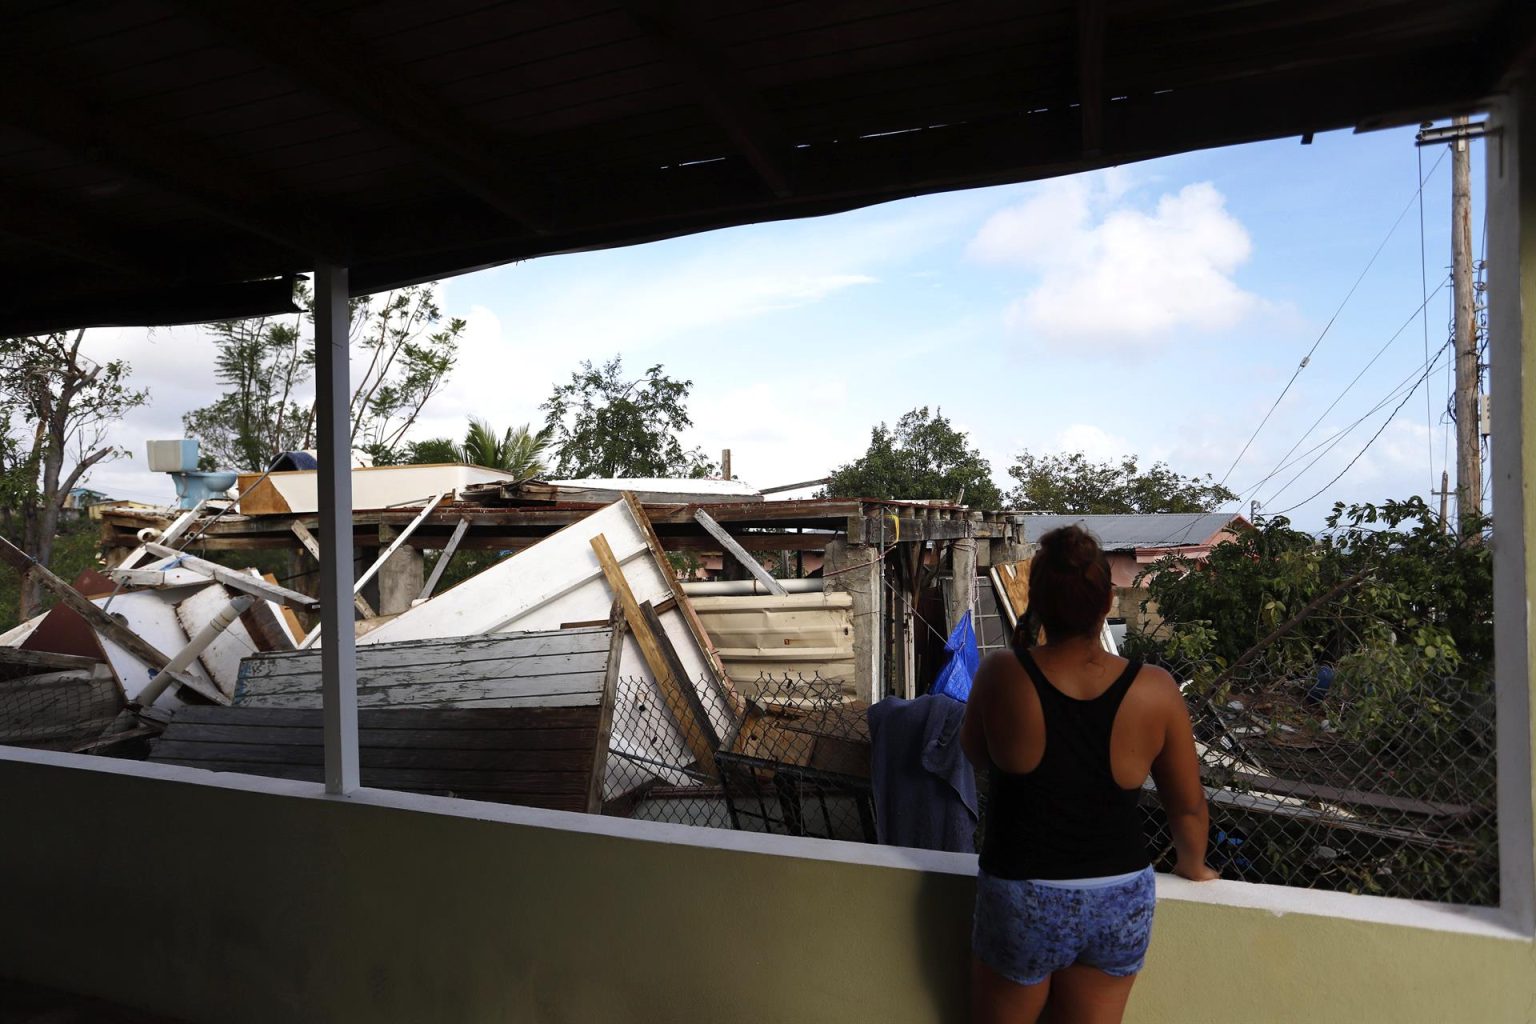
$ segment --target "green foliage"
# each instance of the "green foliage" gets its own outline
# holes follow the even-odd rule
[[[992,480],[988,461],[968,443],[967,433],[955,429],[939,409],[925,406],[906,412],[892,429],[883,422],[872,429],[870,445],[863,457],[834,470],[824,492],[827,496],[924,500],[935,499],[962,501],[976,508],[993,509],[1001,507],[1002,495]]]
[[[434,438],[408,443],[405,448],[403,464],[441,464],[458,462],[460,454],[458,446],[451,440],[446,438]]]
[[[100,533],[95,523],[84,517],[63,522],[52,546],[50,569],[67,582],[72,582],[86,569],[100,569]],[[0,633],[10,629],[20,623],[19,610],[21,583],[19,574],[8,565],[0,566]],[[33,615],[46,610],[57,603],[57,598],[51,591],[43,590]],[[20,537],[9,537],[15,543]]]
[[[183,414],[183,428],[200,442],[200,463],[205,470],[226,467],[251,470],[264,470],[281,452],[310,448],[314,429],[312,406],[299,400],[298,390],[309,382],[314,368],[314,346],[302,336],[300,315],[286,318],[264,317],[210,324],[217,348],[216,380],[227,389],[214,403]],[[308,297],[301,285],[300,298]]]
[[[216,401],[182,416],[185,430],[200,441],[203,468],[265,469],[281,452],[314,447],[316,418],[310,384],[314,370],[314,295],[301,284],[294,295],[302,311],[293,315],[216,323],[210,326],[218,351],[215,374],[226,390]],[[417,461],[403,439],[429,399],[440,389],[455,363],[465,320],[442,317],[433,284],[410,286],[381,296],[360,297],[350,301],[352,366],[355,385],[349,405],[352,446],[368,452],[378,466]]]
[[[63,506],[71,490],[85,480],[93,466],[126,454],[107,442],[107,429],[129,411],[147,402],[148,391],[129,387],[130,365],[119,359],[100,364],[81,353],[84,330],[40,336],[0,338],[0,423],[5,430],[0,452],[0,530],[19,538],[19,547],[42,564],[50,565]],[[34,580],[19,588],[18,615],[28,617],[39,607],[40,587]]]
[[[520,481],[547,475],[548,467],[541,457],[550,443],[551,433],[548,427],[536,433],[531,432],[528,425],[507,429],[499,436],[487,421],[471,416],[463,445],[457,451],[460,461],[473,465],[502,470],[512,474]]]
[[[1263,658],[1222,689],[1310,677],[1322,663],[1336,666],[1340,726],[1360,737],[1389,733],[1410,716],[1417,735],[1432,736],[1438,728],[1455,728],[1450,706],[1489,686],[1493,657],[1492,560],[1486,544],[1465,542],[1443,530],[1436,514],[1417,497],[1408,500],[1335,507],[1320,538],[1293,530],[1282,516],[1271,519],[1212,549],[1203,564],[1169,556],[1143,573],[1149,594],[1163,620],[1153,632],[1128,637],[1131,653],[1162,658],[1205,690],[1251,648],[1321,598],[1321,602],[1263,652]]]
[[[1037,456],[1025,450],[1007,471],[1017,484],[1009,496],[1011,507],[1030,512],[1085,515],[1092,514],[1175,513],[1205,512],[1238,496],[1212,480],[1211,476],[1182,476],[1160,461],[1141,471],[1136,456],[1123,456],[1119,461],[1091,462],[1083,452]]]
[[[693,425],[685,407],[693,382],[665,377],[661,364],[650,366],[640,378],[628,381],[623,374],[620,356],[598,366],[584,360],[567,384],[557,385],[541,408],[547,413],[547,425],[541,433],[556,452],[555,475],[562,478],[601,477],[708,477],[717,470],[699,449],[684,450],[677,434]]]

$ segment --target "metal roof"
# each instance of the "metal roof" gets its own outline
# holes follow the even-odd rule
[[[1172,547],[1203,544],[1235,521],[1246,525],[1246,519],[1235,513],[1161,513],[1155,514],[1093,515],[1025,514],[1018,517],[1023,525],[1026,542],[1034,543],[1048,531],[1068,525],[1080,525],[1092,533],[1106,551],[1120,551],[1153,547]]]
[[[1039,178],[1190,150],[1347,127],[1376,126],[1477,109],[1531,53],[1536,6],[1520,0],[778,0],[260,0],[9,0],[0,25],[0,335],[88,325],[193,322],[279,311],[289,304],[291,277],[324,262],[347,265],[356,295],[548,253],[614,246],[760,220],[823,214],[911,195]]]

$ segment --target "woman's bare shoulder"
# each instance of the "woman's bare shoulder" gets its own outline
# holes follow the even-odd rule
[[[1176,706],[1183,709],[1184,704],[1182,692],[1177,682],[1169,672],[1158,666],[1143,664],[1127,695],[1128,698],[1134,695],[1138,701],[1149,707],[1169,707]]]

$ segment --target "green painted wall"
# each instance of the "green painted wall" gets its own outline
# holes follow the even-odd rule
[[[622,839],[305,797],[246,792],[48,765],[0,761],[6,841],[1,844],[0,965],[9,974],[208,1022],[398,1021],[663,1022],[923,1022],[964,1020],[970,883],[966,877]],[[1531,943],[1167,901],[1160,907],[1151,962],[1133,997],[1131,1021],[1536,1021],[1536,957]]]

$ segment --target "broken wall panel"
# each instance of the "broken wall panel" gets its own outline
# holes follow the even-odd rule
[[[578,629],[446,638],[363,645],[357,648],[358,707],[451,707],[470,708],[598,706],[603,701],[614,631],[608,626]],[[243,662],[234,701],[240,706],[311,710],[322,706],[321,652],[310,650],[253,655]]]
[[[233,698],[238,680],[242,659],[262,649],[241,618],[229,624],[198,656],[198,661],[207,675],[226,697]],[[176,619],[188,637],[194,637],[231,602],[236,595],[218,583],[201,588],[175,605]]]
[[[363,786],[581,812],[599,810],[594,780],[602,774],[608,756],[601,729],[602,708],[596,703],[578,707],[426,708],[367,709],[359,712],[358,739],[361,781]],[[322,710],[235,707],[183,707],[152,746],[149,761],[213,770],[316,782],[323,781],[324,745]]]
[[[693,597],[691,602],[736,688],[749,697],[757,695],[756,681],[765,677],[776,681],[815,678],[841,683],[849,698],[854,697],[853,598],[845,592],[793,594],[783,597],[756,595]]]
[[[446,636],[461,636],[517,630],[555,630],[567,623],[610,620],[615,600],[590,541],[604,536],[637,603],[652,603],[683,670],[723,743],[733,738],[739,715],[740,700],[710,654],[707,637],[690,622],[688,601],[635,504],[623,500],[603,508],[358,638],[359,657],[372,644]],[[656,685],[638,642],[628,634],[622,642],[615,707],[614,757],[606,789],[610,797],[627,791],[651,775],[681,786],[697,780],[683,770],[696,760]],[[620,736],[628,731],[644,738],[634,742]]]

